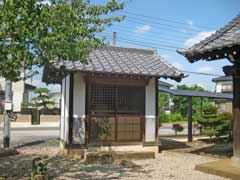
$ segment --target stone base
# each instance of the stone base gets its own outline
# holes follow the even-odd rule
[[[207,173],[224,177],[229,178],[233,180],[240,180],[240,166],[236,166],[236,161],[234,161],[230,159],[223,159],[225,160],[221,160],[213,162],[196,165],[195,169],[202,172]]]
[[[86,163],[91,164],[110,164],[116,162],[118,162],[124,160],[137,160],[150,159],[154,159],[155,157],[155,153],[153,152],[88,152],[90,153],[86,153]]]
[[[59,145],[60,151],[60,152],[67,156],[71,158],[78,158],[82,159],[85,158],[85,155],[87,151],[87,149],[81,148],[66,148],[63,142],[60,142],[60,147]]]
[[[86,158],[86,154],[88,153],[107,152],[113,153],[118,152],[118,154],[122,154],[126,153],[130,154],[133,153],[137,154],[146,153],[147,155],[148,151],[151,157],[152,157],[152,154],[154,154],[153,158],[155,158],[155,154],[159,153],[159,146],[157,145],[147,145],[145,146],[141,144],[135,145],[89,145],[89,146],[84,148],[82,147],[66,147],[64,143],[65,142],[60,141],[60,152],[67,156],[77,158]],[[136,157],[131,155],[129,157]]]

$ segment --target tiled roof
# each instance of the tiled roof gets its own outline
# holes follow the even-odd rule
[[[91,53],[87,59],[88,64],[81,63],[80,61],[76,61],[72,62],[68,61],[62,61],[54,63],[50,66],[52,67],[47,69],[50,70],[59,69],[63,68],[67,71],[78,71],[85,72],[117,74],[128,75],[150,76],[159,77],[171,78],[179,81],[183,78],[184,74],[174,67],[166,62],[164,59],[157,55],[156,50],[142,49],[131,48],[119,47],[107,46],[97,49]],[[48,83],[51,83],[45,74],[43,80]],[[47,73],[45,70],[44,73]]]
[[[193,62],[201,59],[205,59],[210,60],[223,58],[228,55],[226,54],[229,53],[233,53],[233,51],[238,50],[239,50],[240,44],[240,14],[233,19],[233,20],[210,36],[196,44],[187,50],[177,50],[177,52],[185,56],[191,62]]]
[[[213,82],[224,81],[232,81],[232,76],[219,76],[221,77],[213,78],[212,80]]]

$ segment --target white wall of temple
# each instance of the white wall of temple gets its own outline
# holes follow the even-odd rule
[[[74,75],[74,81],[73,90],[74,88],[73,95],[73,137],[73,143],[81,144],[85,143],[85,103],[86,89],[86,85],[83,77],[80,72],[76,72]]]
[[[61,113],[60,128],[60,139],[63,140],[64,140],[65,134],[65,129],[64,124],[65,126],[64,122],[65,124],[65,106],[64,108],[65,104],[65,77],[62,81],[61,86]]]
[[[69,127],[69,91],[70,79],[70,75],[68,75],[63,79],[62,83],[63,87],[63,94],[62,94],[64,98],[63,98],[61,113],[61,117],[63,118],[63,122],[61,124],[61,133],[60,133],[63,138],[61,139],[63,140],[67,143],[68,143]]]
[[[145,141],[148,142],[152,142],[156,140],[155,138],[155,134],[156,120],[155,121],[156,115],[155,117],[156,113],[155,102],[156,101],[155,96],[155,78],[152,78],[149,82],[146,87],[146,105],[145,109],[146,117],[146,122],[145,137]]]

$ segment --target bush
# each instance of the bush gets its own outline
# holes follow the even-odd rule
[[[231,113],[221,113],[223,114],[215,115],[204,115],[200,120],[199,118],[198,123],[202,126],[203,130],[203,134],[204,134],[210,137],[210,141],[211,140],[213,136],[218,137],[224,135],[231,134],[231,127],[232,117]]]
[[[160,115],[159,119],[160,121],[160,123],[175,122],[184,121],[186,120],[181,114],[177,113],[173,114],[164,114]]]
[[[181,125],[177,123],[178,124],[174,124],[173,123],[172,128],[175,132],[175,134],[176,136],[178,132],[182,132],[184,129],[185,128]]]
[[[210,104],[204,107],[203,108],[203,114],[206,115],[210,115],[218,113],[217,112],[217,107],[213,105]]]

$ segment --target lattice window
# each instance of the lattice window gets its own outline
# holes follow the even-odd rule
[[[139,113],[143,111],[144,107],[144,87],[127,86],[121,85],[111,85],[93,84],[91,87],[91,97],[90,104],[91,112],[113,113]]]

